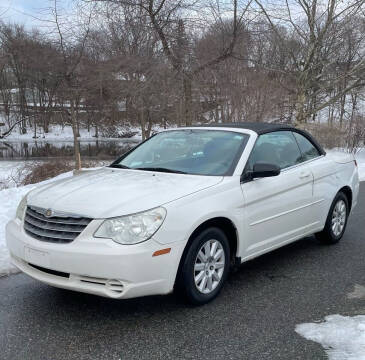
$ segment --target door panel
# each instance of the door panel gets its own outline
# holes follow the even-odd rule
[[[301,234],[307,233],[310,229],[315,227],[315,219],[311,210],[312,200],[312,194],[313,176],[309,168],[304,165],[299,165],[282,171],[280,176],[257,179],[242,184],[241,186],[245,201],[244,221],[246,230],[244,235],[246,248],[244,256],[248,256],[256,252],[260,252],[264,250],[289,240]]]
[[[334,164],[327,155],[316,159],[308,163],[314,176],[313,195],[313,212],[319,222],[320,226],[324,227],[327,216],[332,202],[338,190],[339,178],[338,171],[339,167]]]
[[[312,156],[311,152],[304,146],[301,137],[301,145],[306,152],[301,151],[297,140],[292,131],[278,131],[259,135],[246,166],[245,172],[252,170],[255,163],[271,163],[280,167],[281,171],[280,176],[257,179],[241,184],[245,200],[245,219],[244,219],[246,246],[244,257],[257,253],[263,252],[284,243],[288,242],[308,233],[316,227],[316,214],[312,211],[313,201],[313,173],[308,165],[306,156]]]
[[[319,230],[323,229],[328,213],[329,209],[336,192],[338,180],[337,171],[338,167],[330,160],[329,160],[327,155],[323,155],[308,138],[305,137],[301,134],[294,132],[294,136],[302,153],[303,161],[307,162],[307,166],[310,168],[314,178],[313,185],[313,199],[312,212],[318,224]]]

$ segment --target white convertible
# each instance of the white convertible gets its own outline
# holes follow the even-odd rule
[[[6,231],[7,243],[14,264],[25,273],[36,279],[57,287],[119,299],[178,291],[194,304],[207,303],[219,293],[231,267],[314,233],[325,244],[334,244],[343,237],[349,215],[356,204],[359,188],[357,165],[352,155],[328,155],[308,133],[287,125],[256,123],[234,123],[167,130],[157,134],[122,156],[108,167],[44,185],[30,192],[20,203],[14,220],[8,223]]]

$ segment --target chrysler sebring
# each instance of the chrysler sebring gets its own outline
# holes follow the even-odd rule
[[[260,123],[234,123],[173,129],[160,132],[122,156],[107,167],[43,185],[30,192],[19,204],[15,219],[7,223],[6,238],[13,263],[23,272],[40,281],[57,287],[120,299],[157,294],[166,294],[175,290],[193,304],[203,304],[213,299],[220,291],[231,268],[260,255],[312,234],[325,244],[335,244],[342,238],[350,213],[356,204],[359,188],[357,165],[351,154],[327,154],[314,138],[306,132],[287,125]]]

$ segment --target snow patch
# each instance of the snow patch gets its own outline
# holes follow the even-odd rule
[[[354,317],[337,315],[331,315],[326,317],[324,322],[318,323],[305,323],[296,326],[296,332],[307,339],[321,344],[324,348],[330,360],[365,360],[365,315],[359,315]]]
[[[0,276],[3,275],[17,272],[17,270],[10,262],[10,258],[8,250],[6,246],[5,239],[5,227],[8,222],[15,217],[16,210],[18,205],[22,198],[24,196],[30,191],[39,185],[44,184],[67,177],[72,176],[72,172],[67,172],[56,177],[39,183],[38,184],[34,184],[6,189],[0,191]]]
[[[355,284],[354,288],[355,289],[346,296],[350,299],[365,299],[365,286],[359,285],[360,284]]]

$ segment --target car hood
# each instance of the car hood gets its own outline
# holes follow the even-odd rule
[[[191,175],[121,169],[103,168],[43,185],[30,192],[28,196],[28,204],[33,206],[95,218],[105,218],[125,215],[150,209],[215,185],[222,181],[223,177]]]

